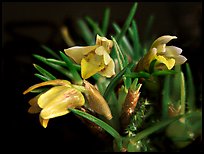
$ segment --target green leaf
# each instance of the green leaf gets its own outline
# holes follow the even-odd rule
[[[136,1],[131,9],[129,14],[123,26],[120,34],[116,35],[116,37],[115,37],[118,42],[124,35],[128,29],[131,23],[136,12],[137,6],[138,3]]]
[[[190,67],[188,63],[186,63],[186,83],[187,81],[186,85],[187,89],[186,87],[186,98],[188,106],[188,110],[190,111],[194,111],[196,107],[195,106],[196,99],[195,96],[195,88],[193,80],[192,73]]]
[[[62,58],[65,62],[67,64],[67,68],[69,69],[71,73],[74,77],[74,81],[78,84],[82,84],[83,82],[81,77],[74,66],[72,61],[70,60],[68,56],[67,56],[62,52],[60,50],[60,54]]]
[[[43,80],[47,78],[48,80],[53,80],[57,78],[53,75],[41,67],[43,68],[36,64],[33,64],[35,68],[43,75],[44,75],[44,77],[38,75],[35,76],[41,77],[41,79],[43,79]],[[45,78],[44,78],[45,77]]]
[[[159,70],[155,71],[150,75],[155,76],[161,76],[172,75],[178,73],[174,70]]]
[[[141,71],[137,73],[135,72],[133,72],[125,74],[124,76],[132,78],[149,78],[151,75],[149,73],[142,71]]]
[[[119,45],[124,52],[131,57],[133,56],[133,50],[131,45],[128,40],[126,36],[124,35],[120,41],[119,39]],[[122,31],[121,30],[120,27],[115,23],[113,23],[113,27],[115,30],[117,35],[118,34]]]
[[[150,15],[148,19],[148,21],[145,27],[144,38],[144,40],[148,40],[148,39],[150,35],[150,31],[152,27],[154,19],[154,16],[152,15]]]
[[[77,20],[77,25],[81,36],[88,45],[92,45],[94,42],[94,38],[93,34],[90,30],[86,23],[81,19]]]
[[[141,53],[141,46],[139,38],[138,30],[135,20],[132,20],[132,25],[133,37],[133,41],[132,39],[133,43],[133,49],[134,51],[133,58],[136,62],[137,61],[144,55]]]
[[[64,66],[66,66],[66,63],[64,61],[60,60],[53,59],[51,58],[47,58],[47,61],[53,63],[57,65]]]
[[[180,88],[181,92],[180,100],[181,102],[181,109],[180,113],[183,114],[185,113],[185,105],[186,97],[185,90],[186,92],[185,87],[185,80],[183,72],[180,73],[181,77],[181,81],[180,85],[181,89]]]
[[[127,68],[131,68],[135,65],[133,63],[129,63],[125,68],[124,66],[124,69],[119,72],[114,78],[112,78],[107,88],[106,87],[106,91],[104,93],[104,95],[103,95],[106,100],[107,101],[108,101],[111,95],[111,94],[114,90],[114,89],[118,83],[122,78],[124,73],[126,72]]]
[[[71,108],[67,109],[69,110],[75,114],[76,114],[89,120],[93,122],[98,125],[110,134],[113,138],[118,139],[122,138],[121,137],[119,133],[112,127],[106,123],[90,114],[87,113],[76,109]]]
[[[44,81],[47,81],[51,79],[49,78],[37,73],[34,74],[34,75]]]
[[[125,65],[126,67],[125,59],[124,61],[124,56],[121,50],[120,49],[120,48],[117,42],[113,36],[111,36],[112,40],[113,40],[116,53],[117,59],[119,62],[120,69],[121,71],[124,67]]]
[[[33,54],[34,57],[44,63],[53,68],[62,74],[71,79],[74,79],[73,75],[67,70],[61,66],[59,65],[57,65],[48,61],[47,60],[45,57],[35,54]]]
[[[86,19],[87,21],[94,30],[95,32],[101,36],[105,36],[104,35],[102,31],[96,22],[94,22],[91,18],[87,16]]]
[[[102,32],[104,35],[105,36],[106,36],[108,28],[109,21],[110,15],[110,9],[108,8],[106,8],[104,14],[102,25]]]
[[[51,55],[55,58],[58,59],[60,59],[60,56],[56,54],[57,53],[48,47],[44,45],[40,46]]]
[[[149,135],[150,135],[155,132],[160,130],[161,128],[165,127],[171,123],[179,119],[180,118],[182,117],[180,116],[176,116],[176,117],[168,119],[166,119],[153,125],[154,126],[149,127],[142,131],[136,134],[136,136],[128,138],[133,142],[136,142],[148,136]]]
[[[162,119],[164,119],[168,118],[168,107],[170,102],[171,102],[170,98],[169,94],[170,96],[170,77],[168,76],[166,76],[164,80],[164,85],[162,93],[163,97],[162,98]]]
[[[123,77],[124,83],[126,89],[129,89],[132,82],[132,79],[131,78],[124,75]],[[130,68],[127,68],[125,75],[127,73],[131,73],[131,72]]]

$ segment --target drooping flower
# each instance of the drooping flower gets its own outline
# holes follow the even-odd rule
[[[102,37],[98,35],[97,36],[95,45],[91,46],[83,46],[85,47],[80,46],[76,46],[66,49],[64,49],[65,53],[76,62],[76,63],[81,65],[81,75],[83,79],[86,79],[97,73],[101,74],[103,76],[108,77],[112,77],[115,73],[115,66],[114,62],[110,56],[109,54],[110,54],[113,44],[112,40],[108,40],[106,37]]]
[[[40,111],[39,117],[41,125],[45,128],[47,127],[49,119],[57,117],[62,116],[70,112],[67,108],[74,108],[78,107],[83,106],[85,102],[84,97],[80,91],[73,87],[69,81],[63,80],[52,80],[44,82],[37,84],[36,84],[30,87],[25,91],[22,93],[25,94],[33,90],[42,86],[50,85],[54,85],[55,86],[51,88],[45,92],[41,93],[35,97],[30,100],[29,103],[31,106],[28,111],[30,113],[39,113]]]
[[[182,54],[181,56],[182,50],[182,49],[178,47],[174,46],[167,46],[166,44],[173,39],[174,39],[178,38],[175,36],[165,35],[156,39],[153,43],[151,47],[147,53],[138,63],[136,67],[136,71],[149,71],[149,68],[152,61],[156,60],[154,67],[154,69],[159,69],[163,70],[166,69],[170,70],[176,65],[180,65],[184,63],[187,59]]]

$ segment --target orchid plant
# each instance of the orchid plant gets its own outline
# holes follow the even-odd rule
[[[113,141],[111,146],[113,151],[126,152],[165,151],[165,146],[164,140],[171,140],[172,151],[176,151],[183,148],[192,143],[195,139],[201,135],[202,125],[201,119],[202,111],[196,105],[195,90],[191,71],[186,57],[182,55],[182,49],[175,46],[167,46],[167,43],[178,37],[169,35],[160,36],[153,41],[152,36],[144,43],[140,42],[137,26],[134,17],[138,4],[134,3],[126,20],[122,28],[116,23],[111,23],[116,34],[108,34],[108,28],[110,13],[110,9],[105,9],[103,22],[101,26],[89,17],[78,20],[78,27],[81,31],[80,36],[84,41],[84,46],[77,46],[69,34],[67,26],[62,28],[62,35],[68,47],[62,51],[56,52],[44,45],[42,47],[45,51],[49,52],[52,58],[48,58],[34,54],[34,57],[48,66],[64,75],[64,79],[60,79],[52,73],[34,63],[34,67],[40,72],[35,74],[42,81],[26,89],[23,93],[35,92],[39,93],[28,102],[31,106],[28,110],[29,113],[39,113],[40,124],[45,128],[49,127],[48,122],[50,119],[72,113],[76,115],[89,127],[91,125],[96,127],[90,127],[91,131],[97,131],[103,134],[112,136]],[[150,31],[150,29],[153,17],[151,15],[146,31]],[[184,74],[182,65],[187,66]],[[44,88],[48,86],[53,86],[50,88]],[[157,144],[160,144],[160,149]]]

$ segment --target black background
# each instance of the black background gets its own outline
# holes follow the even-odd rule
[[[71,114],[57,118],[51,119],[46,130],[41,126],[38,119],[38,115],[32,115],[27,112],[29,106],[27,102],[31,97],[29,94],[25,96],[21,93],[26,89],[40,80],[33,76],[36,71],[32,64],[39,62],[31,56],[34,52],[40,54],[42,50],[39,45],[44,44],[57,51],[68,47],[63,40],[59,31],[60,26],[65,23],[69,24],[74,39],[78,37],[74,35],[76,30],[73,23],[78,19],[87,15],[91,17],[95,20],[101,22],[105,8],[109,7],[111,11],[110,21],[114,21],[122,25],[128,15],[133,2],[54,2],[2,2],[2,40],[1,65],[1,82],[3,85],[1,93],[2,97],[1,102],[1,126],[3,129],[2,133],[5,138],[3,142],[10,146],[7,150],[35,152],[40,149],[50,151],[55,150],[64,151],[102,151],[107,144],[101,141],[84,126],[78,118]],[[139,2],[135,17],[142,42],[144,38],[143,29],[147,23],[148,15],[155,15],[154,23],[150,34],[156,38],[164,34],[175,35],[179,38],[175,41],[175,45],[183,49],[183,55],[187,57],[189,63],[192,69],[194,80],[196,87],[198,102],[201,102],[202,76],[202,55],[201,51],[202,19],[202,2]],[[201,151],[201,144],[197,142],[188,147],[183,151]]]

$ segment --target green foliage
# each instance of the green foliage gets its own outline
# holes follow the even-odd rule
[[[166,141],[171,140],[173,145],[174,145],[179,149],[184,147],[193,142],[193,139],[201,135],[201,127],[202,129],[201,118],[202,115],[200,109],[196,108],[195,88],[193,83],[193,79],[189,64],[186,64],[186,72],[184,73],[180,66],[176,66],[174,70],[154,70],[154,63],[151,64],[150,68],[150,72],[141,71],[139,72],[134,72],[134,68],[137,63],[144,55],[149,47],[149,42],[152,42],[151,37],[148,37],[153,22],[154,16],[150,16],[147,22],[147,27],[145,27],[145,34],[146,42],[141,42],[137,25],[137,23],[134,18],[137,9],[138,3],[134,3],[121,29],[116,22],[110,23],[110,8],[105,8],[102,25],[92,19],[88,16],[77,21],[77,25],[81,31],[80,36],[86,45],[93,45],[96,34],[103,36],[110,36],[114,44],[111,55],[116,65],[116,75],[110,79],[105,78],[98,74],[95,74],[91,79],[110,106],[111,111],[114,117],[110,122],[101,117],[97,118],[92,115],[76,109],[68,109],[73,113],[89,120],[108,132],[114,139],[116,146],[117,144],[115,151],[123,151],[123,150],[136,152],[147,151],[151,151],[151,149],[157,149],[153,145],[154,140],[152,140],[151,135],[159,132],[165,132],[166,136],[158,135],[158,141],[163,137]],[[79,72],[81,69],[80,65],[75,64],[73,61],[62,52],[56,52],[43,45],[42,48],[53,57],[51,58],[47,58],[36,54],[32,55],[40,62],[53,69],[53,73],[36,64],[33,65],[40,74],[37,73],[34,75],[44,81],[56,79],[58,77],[54,74],[54,70],[63,75],[67,80],[71,80],[73,83],[81,85],[82,83],[82,79]],[[138,102],[125,133],[126,134],[120,133],[120,118],[122,107],[127,95],[129,89],[132,88],[131,85],[135,86],[134,90],[136,90],[139,82],[145,85],[141,89]],[[109,25],[113,26],[116,34],[109,34]],[[194,135],[192,136],[189,141],[189,132]],[[163,144],[162,139],[160,144]],[[154,87],[151,85],[157,85]]]

